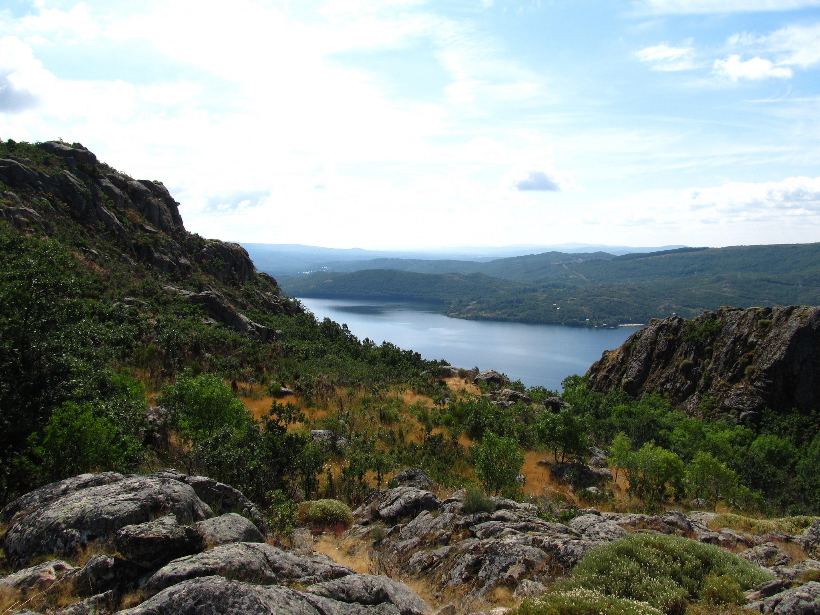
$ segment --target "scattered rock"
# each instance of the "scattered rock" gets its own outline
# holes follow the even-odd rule
[[[740,553],[739,556],[760,566],[765,567],[784,566],[789,564],[792,560],[791,556],[773,543],[767,542],[750,548]]]
[[[397,486],[402,486],[413,487],[422,490],[430,490],[434,487],[434,483],[422,469],[413,467],[404,469],[398,473],[392,478],[391,483]]]
[[[474,377],[474,382],[478,384],[485,384],[491,387],[500,387],[509,384],[509,379],[505,375],[493,370],[487,370],[480,373]]]
[[[753,612],[781,615],[815,615],[820,612],[820,582],[813,581],[800,586],[786,590],[764,599],[749,604],[744,607]]]
[[[424,615],[428,612],[428,608],[424,601],[413,592],[404,584],[384,576],[363,575],[359,574],[345,577],[313,585],[306,590],[307,592],[349,604],[376,605],[386,603],[396,606],[402,615]]]
[[[226,513],[226,514],[196,523],[193,527],[207,547],[211,547],[236,542],[264,542],[265,538],[256,526],[247,518],[236,513]]]

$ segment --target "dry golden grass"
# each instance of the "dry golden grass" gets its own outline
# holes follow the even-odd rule
[[[709,528],[715,530],[723,528],[728,528],[755,534],[783,533],[790,534],[800,534],[815,521],[820,518],[815,516],[798,516],[768,519],[751,517],[733,513],[722,513],[715,516],[708,524]]]
[[[119,605],[121,610],[129,609],[138,605],[145,601],[149,596],[142,590],[137,590],[126,594],[122,597]]]
[[[478,386],[466,379],[457,377],[453,377],[451,378],[446,378],[445,382],[450,390],[464,392],[475,395],[479,395],[481,391]]]

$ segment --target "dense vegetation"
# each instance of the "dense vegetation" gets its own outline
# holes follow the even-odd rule
[[[354,265],[363,270],[345,273],[321,272],[282,279],[283,286],[292,296],[418,300],[439,305],[442,312],[455,317],[590,326],[608,326],[625,323],[647,322],[652,318],[676,314],[687,317],[724,305],[740,306],[820,303],[820,244],[733,247],[716,249],[683,249],[615,257],[606,254],[562,255],[555,253],[500,259],[484,263],[457,261],[372,261]]]

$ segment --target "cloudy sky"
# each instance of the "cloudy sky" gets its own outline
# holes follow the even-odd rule
[[[820,241],[820,0],[444,0],[116,1],[3,0],[0,4],[0,139],[80,141],[112,166],[138,178],[161,179],[179,202],[187,228],[206,236],[241,241],[377,248],[566,243],[719,245]]]

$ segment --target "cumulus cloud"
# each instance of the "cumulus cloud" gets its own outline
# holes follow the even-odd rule
[[[19,112],[37,105],[36,84],[44,72],[41,65],[34,57],[29,47],[14,37],[2,37],[0,41],[0,112]]]
[[[543,171],[529,171],[526,176],[515,181],[514,186],[517,191],[560,191],[561,187],[557,180]]]
[[[640,50],[635,54],[638,59],[643,62],[649,64],[652,70],[664,72],[674,72],[695,69],[694,56],[694,49],[691,47],[675,47],[664,44],[657,45],[644,48]]]
[[[733,54],[724,59],[719,59],[714,62],[714,69],[715,73],[732,81],[749,80],[755,81],[773,78],[789,79],[793,76],[792,68],[777,65],[767,59],[756,57],[743,61],[740,54]]]
[[[820,6],[820,0],[638,0],[636,4],[640,8],[652,13],[665,14],[724,14],[742,12],[788,11]]]
[[[757,53],[774,57],[779,65],[788,66],[805,69],[820,65],[820,23],[805,25],[794,25],[776,30],[766,35],[758,36],[748,33],[742,33],[736,34],[729,38],[728,43],[731,47],[749,49]]]

